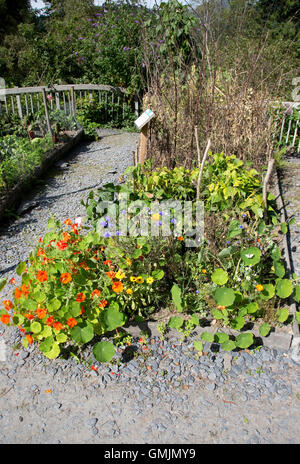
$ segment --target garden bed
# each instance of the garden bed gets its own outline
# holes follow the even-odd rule
[[[39,166],[35,166],[33,170],[25,175],[21,180],[4,194],[0,194],[0,218],[4,217],[8,210],[14,209],[22,198],[25,192],[35,180],[44,175],[52,164],[56,161],[64,157],[81,139],[83,135],[83,128],[76,131],[66,131],[62,136],[63,141],[56,143],[54,147],[44,154],[44,158]]]

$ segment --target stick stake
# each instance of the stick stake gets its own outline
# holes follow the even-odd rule
[[[198,178],[197,187],[197,194],[196,199],[199,200],[200,194],[200,188],[202,176],[204,166],[208,153],[211,144],[211,140],[209,139],[205,150],[204,155],[202,159],[201,165]]]

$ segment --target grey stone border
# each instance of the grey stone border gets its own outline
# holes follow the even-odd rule
[[[83,129],[79,129],[71,139],[61,145],[62,146],[55,147],[47,152],[44,159],[40,165],[35,167],[33,171],[31,172],[8,192],[4,196],[0,198],[0,221],[5,214],[5,210],[9,209],[13,209],[20,200],[21,200],[25,190],[27,190],[29,185],[36,179],[44,174],[54,162],[63,157],[80,141],[84,133]]]

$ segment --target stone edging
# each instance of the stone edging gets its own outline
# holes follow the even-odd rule
[[[81,128],[70,140],[58,147],[55,147],[47,152],[44,159],[40,165],[35,167],[33,171],[30,173],[16,185],[7,193],[0,199],[0,220],[5,214],[5,210],[14,208],[21,199],[23,195],[24,191],[33,180],[43,175],[49,168],[53,163],[67,154],[81,139],[84,132]]]

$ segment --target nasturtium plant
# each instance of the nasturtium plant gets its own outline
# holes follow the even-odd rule
[[[286,321],[288,319],[289,315],[289,310],[286,308],[282,308],[277,311],[277,317],[278,321],[282,323]]]
[[[109,342],[103,341],[96,344],[95,344],[92,351],[94,356],[97,361],[102,362],[110,362],[113,357],[115,353],[115,350],[113,344]]]
[[[237,347],[245,349],[252,345],[254,341],[253,334],[250,332],[245,332],[247,333],[242,333],[237,336],[235,342]]]
[[[246,249],[241,251],[241,257],[246,266],[252,265],[253,266],[260,262],[261,254],[261,252],[259,248],[255,247],[250,247]]]
[[[263,289],[260,293],[260,298],[266,301],[267,301],[274,297],[275,293],[275,287],[271,284],[265,284],[263,285]]]
[[[229,335],[226,333],[221,332],[217,332],[216,334],[215,332],[214,338],[215,342],[222,344],[229,340]]]
[[[220,267],[219,269],[215,269],[211,276],[212,281],[216,284],[221,286],[222,285],[226,284],[226,283],[228,280],[228,273],[222,269]]]
[[[224,341],[221,345],[222,349],[225,351],[233,351],[236,347],[237,346],[235,342],[232,340],[228,340]]]
[[[265,322],[260,325],[259,330],[260,335],[264,337],[268,335],[271,329],[270,325],[267,323]]]
[[[234,292],[231,288],[222,287],[217,289],[216,290],[213,295],[216,303],[221,306],[230,306],[234,303],[235,299],[236,296]]]
[[[196,351],[201,352],[203,351],[203,343],[201,341],[197,340],[196,339],[193,343],[193,345]]]
[[[174,316],[175,317],[171,317],[168,323],[168,326],[171,328],[178,329],[182,326],[184,322],[182,318]]]
[[[212,343],[214,339],[214,338],[213,334],[207,331],[206,331],[201,334],[202,341],[203,340],[207,342]]]
[[[281,298],[287,298],[292,294],[293,290],[293,285],[291,281],[287,279],[278,279],[276,285],[276,295],[280,297]]]
[[[176,283],[172,286],[171,291],[172,299],[176,307],[179,312],[182,312],[183,308],[182,305],[181,290],[179,286]]]

